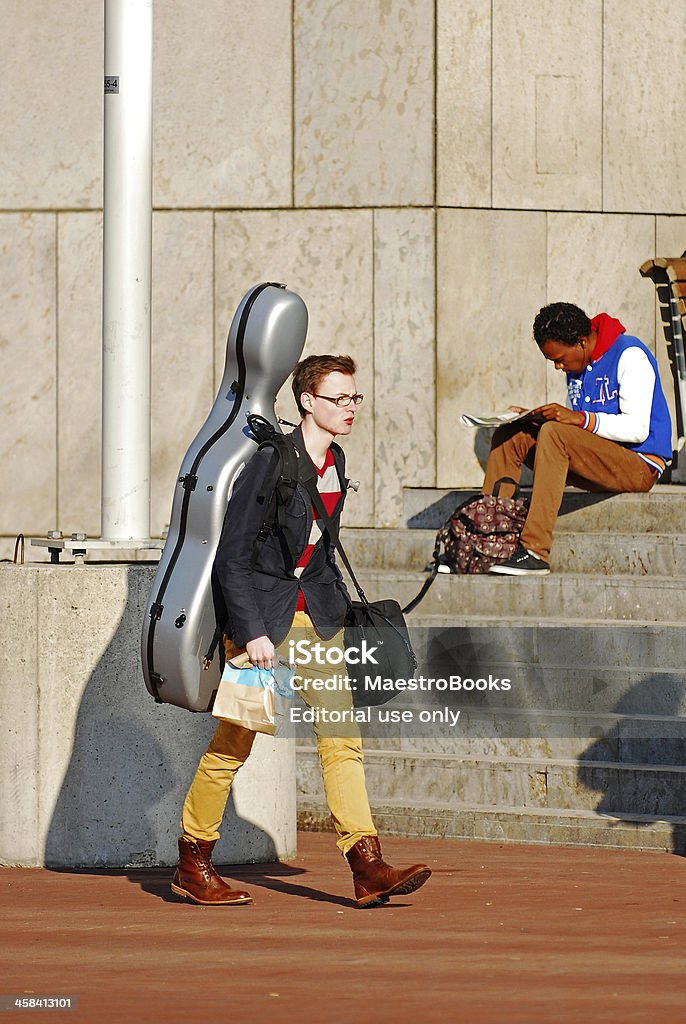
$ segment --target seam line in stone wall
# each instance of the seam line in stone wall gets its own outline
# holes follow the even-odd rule
[[[374,464],[376,464],[376,415],[377,411],[376,392],[376,349],[377,341],[376,318],[376,254],[377,250],[376,221],[376,212],[372,208],[371,215],[371,236],[370,240],[371,250],[371,304],[372,358],[373,401],[374,413],[371,424],[372,434],[372,444],[371,448],[374,458]],[[374,527],[376,524],[376,510],[377,506],[376,495],[376,473],[374,470],[372,480],[371,496],[372,500],[371,522]]]
[[[550,302],[548,285],[549,279],[549,249],[548,245],[549,239],[549,227],[550,221],[549,214],[547,211],[545,215],[544,234],[544,271],[545,275],[544,284],[544,300],[547,305]]]
[[[523,213],[564,214],[610,217],[618,216],[625,217],[682,217],[683,213],[670,213],[665,211],[643,210],[626,210],[622,209],[608,210],[581,208],[507,206],[484,207],[484,206],[455,205],[440,204],[438,210],[465,210],[478,212],[491,213],[501,212],[506,213],[514,212]],[[409,209],[418,207],[402,207]]]
[[[544,302],[546,305],[550,302],[549,295],[549,215],[546,211],[544,226],[544,256],[543,260],[544,266]],[[550,376],[546,366],[544,384],[544,388],[547,402],[551,402],[551,387]]]
[[[212,275],[212,326],[210,342],[211,348],[212,388],[212,396],[215,396],[217,392],[217,361],[216,357],[217,341],[216,304],[216,292],[217,288],[216,271],[216,213],[212,213],[212,241],[211,245]]]
[[[60,497],[60,436],[59,432],[60,416],[60,403],[59,399],[60,391],[60,369],[59,356],[60,348],[59,339],[60,335],[59,322],[60,307],[59,302],[59,226],[60,214],[58,211],[55,215],[54,234],[55,256],[55,275],[54,279],[55,297],[54,329],[55,345],[55,422],[54,426],[55,434],[55,499],[54,520],[56,528],[61,528],[60,521],[61,516]]]
[[[434,22],[433,27],[433,122],[432,144],[433,146],[432,161],[433,195],[433,203],[434,209],[438,201],[438,104],[437,100],[438,82],[438,0],[434,0],[433,9]]]
[[[661,318],[659,309],[659,305],[657,289],[653,288],[653,330],[654,334],[653,341],[653,353],[658,360],[658,351],[663,333]],[[658,245],[658,218],[656,214],[654,218],[653,233],[653,259],[658,257],[657,249]],[[658,317],[660,321],[658,324]]]
[[[283,212],[294,213],[347,212],[352,213],[379,210],[432,210],[437,209],[500,212],[563,213],[614,216],[671,217],[683,216],[683,211],[646,209],[642,210],[620,209],[603,210],[597,207],[592,208],[549,206],[483,206],[471,204],[447,203],[380,203],[355,206],[335,205],[308,206],[304,207],[267,206],[255,207],[194,207],[174,208],[158,207],[152,212],[205,213],[223,214],[222,213],[249,215],[253,213],[276,213]],[[29,210],[25,211],[8,211],[14,213],[55,212],[54,210],[40,211]],[[61,213],[70,211],[60,210]]]
[[[438,446],[437,442],[438,432],[438,401],[436,396],[439,374],[438,359],[439,315],[438,292],[438,207],[434,207],[433,240],[433,277],[434,307],[433,322],[434,326],[433,355],[434,392],[433,413],[433,486],[438,487],[438,461],[437,452]],[[403,517],[405,511],[403,507]]]
[[[295,189],[296,136],[296,72],[295,49],[295,21],[296,17],[295,0],[291,0],[290,38],[291,46],[291,169],[291,207],[296,208]]]
[[[322,205],[304,206],[276,205],[272,206],[266,205],[252,207],[248,206],[153,206],[152,213],[205,214],[227,213],[248,214],[255,213],[306,212],[349,211],[349,212],[368,211],[376,209],[433,209],[435,204],[430,201],[423,203],[400,203],[395,202],[381,203],[370,203],[358,205]],[[18,216],[31,215],[63,215],[67,214],[102,215],[103,210],[101,206],[86,209],[65,207],[44,207],[0,208],[0,215]]]
[[[600,176],[601,180],[600,199],[600,203],[603,213],[605,209],[605,135],[605,0],[601,1],[601,66],[600,70],[601,74],[601,95],[600,100],[601,104],[600,147]]]
[[[201,212],[250,214],[255,213],[274,213],[285,212],[310,213],[338,211],[354,213],[378,210],[407,210],[418,209],[431,210],[436,205],[431,201],[424,203],[373,203],[350,206],[329,204],[291,207],[287,206],[231,207],[181,208],[155,208],[154,212]]]
[[[493,157],[494,149],[494,85],[493,79],[494,71],[494,0],[491,0],[490,9],[490,63],[489,67],[490,81],[490,151],[489,155],[490,161],[490,207],[493,208],[494,198],[494,161]]]
[[[35,722],[36,736],[36,765],[37,769],[36,794],[35,851],[37,865],[45,862],[45,844],[41,850],[41,832],[43,804],[42,769],[43,765],[42,750],[41,707],[42,680],[41,669],[44,660],[38,655],[35,662],[36,694],[36,718]],[[34,572],[35,616],[35,623],[36,649],[40,652],[40,636],[39,631],[41,627],[40,606],[40,588],[37,576]]]
[[[254,213],[275,213],[358,212],[387,209],[420,210],[447,209],[498,212],[563,213],[614,216],[679,217],[684,215],[683,210],[667,209],[615,209],[564,207],[484,206],[472,204],[429,203],[381,203],[356,206],[332,205],[297,207],[286,206],[234,207],[201,206],[187,207],[153,207],[153,213],[168,213],[191,214],[195,213],[218,214],[224,213],[246,215]],[[89,209],[64,207],[26,207],[22,208],[0,208],[0,215],[18,216],[31,215],[102,214],[102,207],[94,207]]]
[[[37,206],[15,207],[0,207],[0,215],[13,215],[18,216],[23,215],[45,215],[76,214],[102,214],[103,209],[102,205],[95,207],[87,207],[49,206],[43,207]]]

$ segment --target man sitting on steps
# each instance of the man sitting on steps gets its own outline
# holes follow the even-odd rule
[[[491,566],[490,573],[513,575],[545,575],[550,572],[549,559],[554,525],[567,483],[589,491],[647,492],[654,486],[672,457],[671,422],[655,359],[640,339],[627,334],[620,321],[601,312],[591,320],[579,307],[561,301],[541,308],[533,324],[534,338],[544,356],[567,376],[568,407],[553,403],[533,409],[531,419],[501,426],[494,432],[482,493],[492,494],[496,481],[506,477],[518,482],[523,462],[534,470],[530,508],[516,552],[505,561]],[[511,497],[516,485],[500,484],[500,497]]]

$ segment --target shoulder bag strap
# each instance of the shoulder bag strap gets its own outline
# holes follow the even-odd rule
[[[343,547],[338,534],[325,508],[316,486],[312,480],[306,480],[304,484],[316,510],[344,564],[349,574],[362,603],[367,606],[369,602],[357,579]],[[403,613],[411,612],[423,598],[436,577],[438,571],[437,550],[436,548],[431,575],[424,583],[418,594],[402,609]]]
[[[337,530],[327,512],[316,485],[311,478],[302,481],[309,495],[321,521],[324,525],[350,576],[362,603],[368,605],[368,600],[357,579],[340,540]]]

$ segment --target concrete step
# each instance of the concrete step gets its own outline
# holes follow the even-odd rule
[[[498,680],[506,676],[513,682],[510,691],[408,692],[398,694],[386,708],[414,710],[410,723],[364,727],[365,764],[369,791],[378,827],[399,834],[432,834],[527,842],[554,842],[670,850],[686,838],[686,820],[679,817],[686,807],[686,656],[686,634],[681,621],[609,621],[574,618],[525,619],[519,607],[511,620],[496,620],[490,607],[484,615],[409,615],[410,633],[419,660],[418,675]],[[299,825],[324,824],[329,816],[321,796],[318,762],[312,744],[299,738]],[[417,726],[417,708],[440,711],[441,721]],[[446,708],[460,711],[459,722],[449,723]],[[449,585],[464,578],[447,577]],[[388,584],[387,595],[398,591]]]
[[[431,750],[443,743],[467,736],[478,744],[497,738],[542,743],[542,749],[563,739],[578,737],[589,742],[606,735],[624,748],[642,752],[622,759],[682,763],[686,750],[681,738],[686,732],[686,696],[682,670],[625,674],[622,670],[569,670],[569,674],[559,667],[531,670],[524,666],[493,666],[477,671],[458,662],[448,670],[426,670],[420,663],[406,691],[399,692],[386,705],[357,713],[366,736],[408,741],[406,745]]]
[[[686,576],[686,535],[679,533],[631,533],[616,531],[601,534],[573,531],[560,531],[553,539],[550,562],[554,572],[573,573],[591,573],[597,575]]]
[[[404,754],[432,754],[470,760],[489,758],[505,762],[514,760],[578,762],[584,760],[640,765],[682,765],[686,763],[686,739],[684,723],[655,716],[613,716],[577,713],[510,712],[506,709],[499,714],[495,729],[487,729],[483,717],[468,710],[461,710],[458,729],[444,730],[425,737],[407,737],[398,730],[395,735],[364,736],[364,750],[392,751]],[[303,749],[314,748],[305,736],[298,745]]]
[[[545,577],[459,576],[439,574],[419,607],[422,615],[488,616],[497,619],[512,617],[536,623],[550,616],[558,618],[579,618],[580,609],[587,621],[598,622],[639,620],[648,622],[683,621],[686,617],[686,579],[677,576],[643,577],[625,575],[597,577],[589,574],[553,574]],[[424,574],[403,571],[364,570],[356,574],[369,600],[393,597],[403,606],[415,596],[426,578]]]
[[[392,701],[395,708],[446,707],[460,711],[459,727],[432,723],[422,731],[414,725],[379,728],[365,737],[366,774],[376,822],[381,829],[403,835],[427,834],[527,842],[555,842],[662,850],[686,849],[686,723],[685,542],[681,532],[686,487],[664,487],[648,495],[593,496],[570,491],[556,533],[550,577],[531,578],[440,576],[408,622],[419,663],[418,674],[512,679],[510,692],[421,695],[403,693]],[[432,520],[409,517],[410,530],[344,530],[344,542],[370,600],[393,596],[403,605],[415,595],[427,576],[421,571],[432,553],[436,528],[466,493],[433,492],[439,501]],[[315,754],[300,751],[299,825],[327,823]]]
[[[466,806],[539,808],[660,817],[679,815],[686,806],[686,767],[682,765],[641,765],[607,761],[486,757],[466,758],[444,754],[393,751],[368,748],[365,753],[365,775],[371,804],[401,803],[408,807],[459,807]],[[318,757],[300,748],[298,752],[298,777],[299,797],[310,804],[321,797],[321,781]]]
[[[661,852],[684,853],[686,846],[686,818],[677,816],[629,815],[601,815],[596,812],[554,810],[516,806],[494,808],[490,806],[468,805],[457,807],[426,807],[424,802],[415,807],[402,803],[374,803],[373,810],[375,824],[381,834],[411,837],[458,838],[498,842],[510,842],[588,846]],[[330,814],[323,803],[302,798],[298,802],[298,829],[318,831],[333,830]]]
[[[592,533],[576,531],[558,532],[554,539],[551,560],[554,572],[591,573],[597,575],[686,576],[686,535],[678,533],[634,533],[620,532]],[[434,529],[344,528],[341,532],[341,539],[353,567],[422,571],[432,558],[436,534]]]
[[[686,524],[686,485],[658,485],[648,494],[592,494],[573,488],[566,489],[556,527],[556,533],[568,531],[622,532],[637,533],[678,533],[683,531]],[[479,488],[442,489],[424,488],[404,488],[404,513],[407,526],[413,528],[436,529],[442,525],[456,506],[468,497],[477,495]],[[527,496],[527,488],[522,488],[522,493]]]
[[[437,625],[419,625],[409,616],[410,633],[418,664],[417,673],[433,679],[455,675],[481,681],[471,686],[414,685],[394,700],[430,701],[445,700],[447,694],[454,703],[483,710],[512,708],[672,717],[686,715],[686,685],[682,668],[686,662],[686,632],[681,624],[669,628],[662,623],[609,625],[604,623],[564,624],[564,629],[541,628],[537,625],[458,625],[449,620]],[[508,685],[486,685],[486,680],[508,679]]]
[[[477,628],[503,626],[518,628],[522,627],[551,630],[573,628],[581,628],[592,626],[618,631],[637,629],[660,630],[665,629],[669,631],[684,629],[684,621],[677,619],[661,619],[658,626],[654,620],[614,620],[610,623],[597,621],[581,616],[558,617],[551,615],[541,619],[533,626],[529,617],[518,615],[508,615],[500,618],[489,614],[467,614],[463,615],[423,614],[421,604],[417,610],[411,613],[408,619],[409,627],[452,627],[457,625]]]

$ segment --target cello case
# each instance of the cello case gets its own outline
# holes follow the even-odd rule
[[[213,576],[213,564],[233,483],[237,475],[256,450],[258,443],[245,419],[250,413],[264,418],[278,430],[274,409],[275,397],[301,355],[307,331],[308,315],[304,300],[281,285],[268,283],[255,286],[244,296],[234,316],[228,335],[224,373],[218,394],[207,419],[183,459],[173,499],[170,527],[154,579],[144,619],[141,647],[142,665],[146,688],[158,703],[167,703],[201,713],[211,708],[221,675],[219,642],[226,615],[219,588]]]

